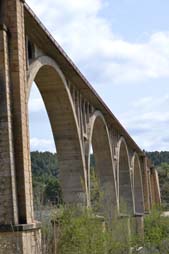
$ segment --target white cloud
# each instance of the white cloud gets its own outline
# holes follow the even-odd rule
[[[44,151],[56,152],[55,145],[54,146],[54,141],[49,139],[42,139],[36,138],[32,138],[30,139],[31,151],[33,151],[37,150]]]
[[[152,150],[156,150],[158,147],[158,150],[169,150],[169,127],[168,129],[169,123],[169,114],[168,110],[169,106],[169,96],[165,94],[162,98],[156,97],[144,97],[137,101],[131,103],[131,110],[124,114],[120,114],[120,119],[129,131],[132,136],[140,146],[148,151]]]
[[[29,108],[29,112],[37,112],[45,109],[44,106],[44,104],[41,98],[41,97],[34,98],[30,97],[29,104],[28,103]]]
[[[145,79],[151,79],[163,77],[169,77],[169,32],[159,32],[152,34],[146,42],[142,43],[132,43],[119,37],[113,33],[110,22],[101,16],[100,13],[107,1],[99,0],[55,0],[44,1],[31,0],[27,1],[50,29],[55,37],[78,65],[90,78],[90,73],[97,73],[97,79],[109,84],[141,81]]]
[[[154,98],[151,96],[140,98],[139,100],[135,101],[132,103],[132,107],[137,108],[135,109],[140,108],[141,108],[145,110],[146,108],[146,111],[151,110],[155,108],[159,108],[158,109],[162,107],[167,104],[169,104],[169,95],[167,94],[161,97],[158,97]]]
[[[43,100],[39,91],[35,83],[33,83],[33,86],[32,84],[30,95],[28,104],[28,108],[30,113],[38,113],[40,111],[44,111],[45,113],[45,106]]]

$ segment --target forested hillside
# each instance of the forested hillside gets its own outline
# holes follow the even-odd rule
[[[35,151],[37,152],[31,152],[32,173],[33,175],[33,184],[34,204],[38,206],[43,204],[52,203],[56,204],[60,202],[62,202],[62,198],[60,185],[58,180],[58,176],[59,172],[57,155],[49,152],[41,152]]]
[[[159,151],[155,151],[153,152],[146,152],[147,156],[151,159],[155,166],[158,166],[162,163],[169,163],[169,153],[168,151],[164,151],[158,152]]]
[[[161,194],[162,200],[162,204],[165,210],[168,210],[169,208],[169,152],[167,151],[162,151],[160,152],[156,151],[154,152],[147,152],[148,157],[150,158],[156,167],[158,171],[159,177]]]

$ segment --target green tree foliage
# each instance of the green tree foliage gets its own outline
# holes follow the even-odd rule
[[[156,166],[160,165],[162,163],[169,163],[169,153],[168,151],[164,151],[158,152],[160,151],[156,151],[152,152],[146,152],[147,155],[151,160],[154,164]]]
[[[160,188],[161,192],[162,204],[165,210],[168,209],[169,209],[169,152],[167,151],[162,151],[160,152],[156,151],[154,152],[148,152],[146,153],[147,155],[151,160],[157,168],[159,176]]]
[[[90,172],[90,194],[91,204],[93,212],[100,214],[98,213],[103,209],[102,205],[103,197],[103,193],[101,191],[100,186],[100,182],[97,176],[96,177],[96,173],[94,167],[91,167]]]
[[[123,238],[122,242],[121,239],[117,240],[117,235],[121,236],[121,228],[119,228],[119,224],[113,220],[111,226],[107,224],[105,220],[101,217],[97,217],[90,211],[85,209],[81,210],[77,207],[73,208],[67,207],[69,208],[64,208],[63,213],[60,218],[58,224],[57,222],[57,227],[60,228],[58,238],[58,244],[57,253],[60,254],[67,254],[65,253],[74,254],[119,254],[127,254],[129,249],[129,243],[128,239],[125,239],[124,234],[124,224],[123,227]],[[116,230],[112,232],[112,228],[116,228]]]
[[[59,168],[58,163],[57,154],[53,154],[49,152],[42,152],[34,151],[36,152],[31,152],[31,156],[32,170],[34,176],[49,176],[49,175],[53,176],[58,177],[59,172]]]
[[[49,199],[53,204],[57,204],[62,202],[61,191],[60,183],[59,182],[57,178],[52,176],[48,178],[46,186],[46,202],[48,201],[48,197]]]
[[[61,202],[62,200],[61,189],[60,184],[58,178],[59,173],[59,169],[57,155],[49,152],[41,152],[35,151],[37,152],[31,152],[32,173],[33,177],[33,186],[34,200],[35,206],[44,205],[48,203],[57,204]]]
[[[169,209],[169,164],[167,163],[162,163],[161,165],[157,167],[159,177],[160,187],[161,192],[162,204],[165,210],[168,209]]]
[[[144,230],[145,228],[144,240],[144,244],[147,251],[144,253],[150,253],[155,254],[153,253],[164,254],[168,254],[169,252],[169,242],[168,238],[169,232],[169,219],[168,217],[164,217],[161,212],[155,209],[151,212],[152,213],[145,217]]]

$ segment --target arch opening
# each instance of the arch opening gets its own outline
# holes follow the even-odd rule
[[[56,206],[62,205],[62,197],[61,188],[59,180],[59,171],[57,155],[52,132],[48,116],[41,96],[35,83],[33,83],[28,104],[29,112],[29,125],[31,154],[32,177],[33,193],[34,215],[36,220],[41,220],[43,215],[48,212]]]
[[[124,142],[126,141],[121,140],[119,146],[119,156],[118,160],[119,170],[119,205],[120,213],[123,214],[132,214],[133,212],[133,202],[131,185],[130,170],[129,157],[126,143]]]
[[[59,166],[59,179],[62,191],[63,199],[64,203],[69,204],[86,204],[87,188],[84,161],[78,129],[77,122],[70,93],[69,93],[66,82],[63,75],[58,67],[55,62],[47,57],[43,57],[36,60],[30,67],[30,71],[28,74],[28,100],[33,80],[35,82],[41,95],[42,99],[44,103],[51,127],[53,137],[56,149]]]
[[[136,154],[134,157],[133,169],[134,171],[134,179],[133,188],[134,193],[135,209],[135,213],[138,214],[143,214],[144,212],[144,202],[143,193],[142,176],[141,169],[138,156]]]
[[[96,213],[99,213],[110,218],[111,218],[116,215],[117,203],[116,189],[115,182],[114,171],[112,157],[110,142],[107,128],[104,119],[101,115],[98,115],[94,117],[90,141],[90,147],[92,146],[93,153],[94,159],[94,176],[96,176],[97,184],[95,185],[99,188],[99,193],[94,193],[98,199],[97,201],[96,199]],[[99,200],[99,204],[97,203]],[[92,196],[91,199],[92,201]]]

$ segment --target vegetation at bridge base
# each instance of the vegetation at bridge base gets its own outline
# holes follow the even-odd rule
[[[128,254],[130,243],[127,236],[124,234],[125,230],[120,227],[118,223],[114,220],[111,224],[102,219],[104,218],[96,216],[91,210],[80,207],[72,207],[63,207],[56,211],[51,214],[51,218],[52,224],[45,223],[42,231],[43,241],[43,254],[51,254],[55,253],[54,250],[58,254]]]
[[[156,253],[164,254],[168,254],[169,252],[169,218],[162,215],[162,212],[156,209],[154,209],[151,213],[151,214],[145,217],[145,235],[144,237],[147,248],[152,249],[153,247],[154,251],[156,248]]]
[[[88,210],[81,207],[62,206],[60,209],[53,210],[51,214],[50,220],[43,223],[42,234],[43,238],[43,254],[54,254],[56,249],[57,254],[127,254],[131,253],[134,254],[169,254],[169,218],[162,216],[161,211],[154,209],[151,214],[147,215],[145,218],[145,224],[144,239],[137,234],[128,235],[125,221],[120,218],[111,221],[95,215],[92,210]],[[132,249],[132,253],[128,251]]]
[[[131,253],[134,254],[169,254],[169,217],[164,216],[163,209],[164,208],[158,207],[154,207],[149,215],[145,215],[144,220],[144,236],[133,232],[130,239],[130,244],[132,251]]]
[[[43,254],[55,254],[54,250],[57,246],[57,254],[102,254],[128,254],[131,246],[132,248],[132,254],[169,254],[169,218],[162,216],[162,210],[165,209],[165,210],[169,209],[169,153],[159,153],[158,155],[160,159],[154,161],[157,167],[159,175],[162,198],[162,209],[154,209],[151,214],[145,217],[145,226],[144,239],[137,234],[132,234],[128,240],[125,230],[127,225],[123,221],[106,219],[103,221],[101,217],[96,216],[101,206],[100,204],[103,198],[99,190],[99,182],[98,182],[93,169],[94,165],[94,160],[92,156],[91,180],[92,210],[88,210],[77,207],[67,207],[63,205],[60,185],[58,180],[59,172],[58,160],[56,154],[52,154],[48,152],[43,153],[31,152],[34,192],[34,201],[36,208],[40,213],[39,219],[42,221],[42,243]],[[150,155],[155,159],[153,153]],[[52,221],[56,223],[51,223]]]
[[[138,253],[145,254],[169,254],[169,217],[164,216],[161,207],[160,209],[154,208],[150,214],[146,216],[145,215],[144,224],[144,235],[143,248],[141,252]]]

